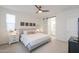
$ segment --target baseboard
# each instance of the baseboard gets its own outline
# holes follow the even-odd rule
[[[68,40],[64,40],[56,39],[64,42],[68,42]]]
[[[8,42],[0,44],[0,46],[4,45],[8,45]]]

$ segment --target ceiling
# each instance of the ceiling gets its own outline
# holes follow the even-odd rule
[[[45,9],[51,11],[49,12],[44,13],[36,14],[36,12],[38,9],[33,5],[3,5],[0,7],[6,8],[12,10],[13,10],[20,13],[25,14],[35,19],[38,19],[48,17],[57,16],[55,15],[63,11],[69,10],[75,8],[79,8],[79,6],[75,5],[42,5],[42,9]]]

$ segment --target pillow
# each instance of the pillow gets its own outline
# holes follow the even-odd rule
[[[30,31],[29,30],[28,34],[34,34],[36,32]]]
[[[27,34],[27,31],[23,31],[23,34]]]
[[[28,30],[26,31],[27,30],[23,31],[23,34],[34,34],[36,32],[33,30]]]

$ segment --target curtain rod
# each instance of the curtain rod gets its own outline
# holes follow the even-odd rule
[[[43,20],[54,17],[57,17],[55,16],[51,16],[53,17],[49,17],[43,18]]]

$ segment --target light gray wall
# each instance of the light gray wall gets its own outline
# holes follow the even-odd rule
[[[67,41],[68,41],[71,36],[75,36],[78,37],[78,24],[79,12],[79,8],[74,8],[76,9],[71,9],[63,11],[58,14],[56,14],[56,37],[58,40]],[[46,34],[48,30],[47,20],[45,20],[43,21],[42,19],[43,24],[40,26],[43,26],[43,30]]]
[[[0,44],[7,43],[8,41],[8,35],[6,34],[8,34],[6,29],[6,25],[5,16],[4,14],[0,13]]]
[[[0,44],[8,43],[8,34],[6,26],[6,13],[16,14],[14,13],[16,12],[6,9],[0,7]]]
[[[60,14],[56,16],[56,38],[61,40],[65,40],[66,36],[66,31],[67,29],[66,24],[67,26],[66,22],[67,24],[66,16],[63,15],[65,14]]]
[[[6,14],[8,13],[12,14],[16,16],[16,26],[15,24],[16,28],[17,29],[21,29],[22,27],[21,28],[20,23],[21,21],[26,22],[35,22],[38,26],[36,27],[40,27],[39,26],[38,20],[29,18],[26,14],[17,13],[16,11],[11,10],[3,8],[0,7],[0,44],[8,43],[9,40],[8,41],[8,37],[9,39],[8,34],[6,26]],[[25,27],[27,26],[23,27],[23,28],[27,28]]]
[[[36,27],[30,26],[20,26],[20,22],[25,22],[32,23],[36,23],[37,26],[38,23],[37,22],[38,18],[37,20],[35,19],[28,18],[28,15],[27,17],[24,13],[24,15],[22,14],[17,14],[16,17],[16,29],[23,29],[32,28],[30,27],[34,28]]]
[[[71,36],[75,36],[78,37],[78,24],[79,12],[79,8],[75,8],[77,9],[73,9],[62,12],[61,13],[57,15],[56,22],[56,38],[60,40],[67,41],[68,41]]]
[[[48,20],[46,19],[44,20],[43,21],[43,29],[44,33],[48,34]]]

